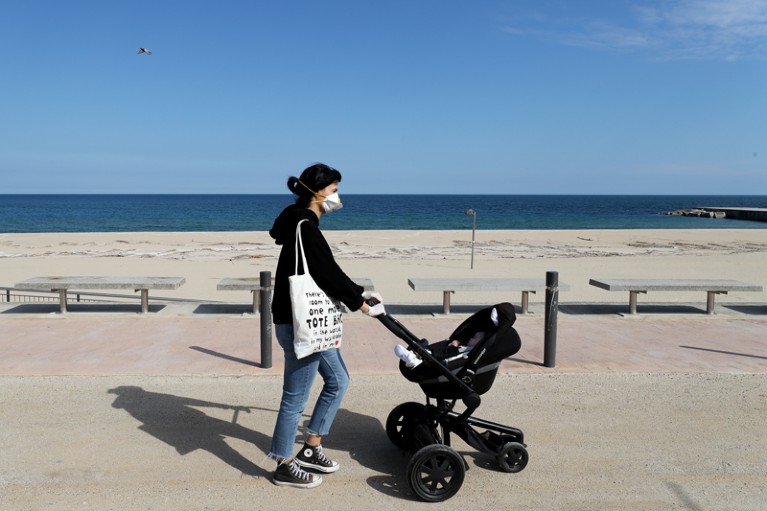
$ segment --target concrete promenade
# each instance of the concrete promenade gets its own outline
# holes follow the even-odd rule
[[[628,509],[767,510],[767,443],[764,439],[764,418],[767,414],[767,306],[718,306],[714,317],[689,307],[645,307],[636,319],[617,315],[626,306],[568,306],[559,312],[557,368],[543,368],[543,318],[540,312],[517,319],[523,349],[504,364],[493,388],[485,396],[476,416],[522,428],[531,455],[528,467],[518,475],[498,472],[493,460],[454,438],[454,447],[471,466],[459,494],[443,504],[426,504],[415,499],[406,483],[407,456],[389,444],[383,425],[390,410],[400,402],[424,400],[419,387],[400,377],[392,347],[400,341],[375,320],[356,314],[346,315],[343,353],[353,381],[325,448],[343,467],[315,491],[276,488],[269,480],[273,464],[266,456],[280,396],[282,355],[275,342],[272,369],[260,367],[258,316],[199,312],[190,304],[169,305],[146,316],[92,305],[63,316],[34,305],[0,304],[0,509],[230,510],[277,509],[462,509],[484,507],[504,509]],[[392,306],[390,311],[414,333],[432,341],[444,339],[472,310],[459,308],[450,316],[419,314]]]

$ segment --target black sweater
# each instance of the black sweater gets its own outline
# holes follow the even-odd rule
[[[345,304],[350,310],[355,311],[361,307],[363,302],[362,294],[364,289],[352,281],[336,263],[329,246],[319,228],[319,220],[315,213],[308,209],[295,205],[291,205],[284,209],[275,221],[270,234],[277,244],[282,246],[276,272],[272,307],[273,323],[278,324],[291,324],[293,320],[288,278],[295,273],[296,256],[295,249],[296,227],[300,220],[309,220],[301,225],[303,247],[310,273],[317,284],[328,296]],[[298,269],[300,273],[304,273],[299,253]]]

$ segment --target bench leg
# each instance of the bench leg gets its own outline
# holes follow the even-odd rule
[[[646,291],[630,291],[629,307],[629,311],[631,315],[637,314],[637,296],[639,293],[646,294]]]
[[[535,294],[537,292],[533,290],[534,291],[522,291],[521,300],[521,304],[522,314],[526,314],[528,313],[529,305],[529,293],[531,293]]]
[[[448,314],[450,314],[450,294],[454,293],[454,291],[443,291],[443,313],[447,315]]]
[[[65,289],[58,289],[60,290],[55,290],[53,291],[58,291],[59,295],[60,303],[60,313],[64,315],[67,311],[67,290]]]
[[[706,313],[713,316],[715,308],[715,294],[727,294],[727,291],[707,291],[707,306]]]
[[[141,312],[144,314],[148,313],[148,289],[142,289],[140,290],[141,294]]]
[[[258,314],[259,310],[259,302],[260,290],[252,290],[253,298],[252,302],[253,304],[253,313],[254,315]]]

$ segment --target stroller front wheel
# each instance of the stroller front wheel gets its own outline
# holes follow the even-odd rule
[[[415,402],[406,402],[395,407],[390,413],[386,421],[386,432],[388,437],[393,444],[398,447],[405,450],[409,449],[412,444],[413,428],[420,420],[424,414],[425,408],[423,404]]]
[[[519,472],[525,468],[528,462],[529,456],[525,446],[517,442],[508,442],[503,445],[496,458],[500,467],[504,472],[513,473]]]
[[[433,444],[425,447],[416,452],[409,462],[407,468],[408,479],[411,490],[421,499],[428,502],[440,502],[448,499],[455,495],[462,485],[465,475],[465,464],[461,456],[451,448],[442,444]]]

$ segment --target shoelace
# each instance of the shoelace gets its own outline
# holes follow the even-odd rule
[[[292,476],[302,480],[308,481],[310,478],[310,474],[299,466],[297,462],[294,460],[287,466]]]
[[[327,465],[331,465],[332,463],[324,454],[322,447],[323,446],[318,446],[314,448],[315,450],[315,455],[318,461],[323,464]]]

